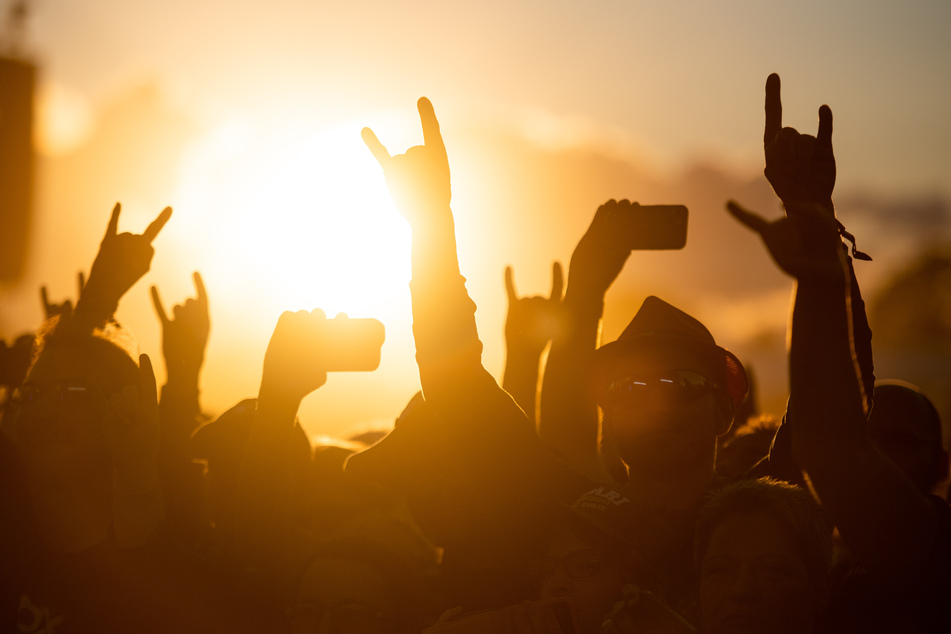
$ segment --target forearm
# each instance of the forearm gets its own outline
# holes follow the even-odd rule
[[[790,411],[796,453],[808,452],[830,442],[855,442],[863,436],[864,408],[863,393],[853,347],[849,277],[844,266],[833,275],[801,280],[797,283],[791,329],[790,358]]]
[[[449,403],[462,385],[475,373],[485,373],[481,363],[482,344],[478,337],[474,313],[476,308],[465,287],[465,280],[459,272],[453,221],[449,209],[423,226],[413,228],[412,261],[413,280],[411,286],[416,357],[425,398],[437,407],[442,403]]]
[[[598,345],[604,298],[574,293],[570,282],[564,302],[565,322],[563,330],[553,341],[546,365],[541,397],[539,433],[544,443],[568,461],[572,466],[590,477],[601,478],[598,443],[599,426],[597,406],[589,389],[589,370],[591,358]]]
[[[163,386],[159,403],[159,410],[162,421],[163,437],[163,451],[178,455],[202,420],[202,416],[199,400],[200,392],[198,386],[197,371],[192,379],[183,378],[182,374],[174,374],[170,370],[168,382]]]
[[[503,389],[510,394],[532,422],[536,422],[536,404],[539,375],[540,354],[532,350],[524,351],[507,347],[507,353],[502,385]]]
[[[852,342],[849,279],[847,268],[843,266],[841,279],[800,282],[794,310],[790,360],[791,391],[789,417],[793,438],[794,456],[806,473],[808,481],[857,560],[890,586],[901,587],[911,581],[926,563],[935,537],[936,522],[930,503],[897,468],[871,445],[864,432],[864,393]]]

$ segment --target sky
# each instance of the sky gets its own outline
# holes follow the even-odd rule
[[[520,292],[546,293],[553,259],[565,263],[598,205],[611,197],[689,205],[692,218],[687,250],[677,253],[635,254],[608,298],[604,336],[615,338],[646,294],[661,294],[701,318],[724,344],[754,360],[769,408],[781,411],[784,393],[783,335],[790,285],[770,264],[760,246],[722,213],[722,200],[734,196],[767,215],[780,212],[762,176],[763,85],[769,72],[782,75],[784,124],[814,134],[821,103],[833,108],[839,216],[877,260],[858,271],[863,287],[872,291],[928,242],[948,237],[947,200],[951,198],[951,43],[951,5],[945,2],[557,1],[424,2],[185,1],[149,2],[35,0],[23,50],[40,65],[37,206],[27,274],[0,294],[0,336],[10,339],[42,318],[36,288],[45,282],[54,298],[74,293],[74,272],[90,264],[114,201],[123,201],[122,230],[139,231],[168,203],[176,212],[157,242],[152,272],[125,298],[118,315],[136,331],[144,351],[159,351],[157,324],[149,306],[148,285],[158,284],[167,307],[192,294],[190,271],[201,270],[211,298],[213,327],[202,400],[213,414],[256,392],[266,342],[280,311],[315,308],[382,319],[388,331],[380,371],[334,376],[301,410],[311,432],[334,434],[390,423],[418,386],[410,330],[408,228],[391,206],[379,169],[358,138],[361,126],[370,125],[393,153],[421,141],[414,101],[425,94],[435,105],[450,156],[461,265],[476,303],[488,370],[502,376],[503,266],[513,263]]]

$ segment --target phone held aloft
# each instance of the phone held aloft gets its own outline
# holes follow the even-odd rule
[[[617,217],[618,229],[625,235],[632,250],[666,250],[681,249],[685,246],[687,235],[688,209],[683,205],[635,205],[630,208],[630,212]]]
[[[320,359],[324,370],[328,372],[361,371],[375,371],[380,363],[382,346],[385,339],[385,329],[380,321],[370,318],[339,318],[327,319],[322,326],[325,330],[321,337],[322,341]]]

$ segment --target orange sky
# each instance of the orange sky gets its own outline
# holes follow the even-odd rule
[[[40,320],[36,286],[47,282],[55,299],[74,293],[74,273],[90,264],[113,202],[124,202],[121,228],[138,232],[167,203],[176,213],[157,241],[153,270],[124,300],[119,315],[138,335],[144,351],[158,352],[158,330],[146,291],[155,282],[169,306],[192,293],[190,271],[201,270],[211,297],[213,328],[204,381],[204,403],[214,413],[256,392],[266,341],[281,310],[320,307],[384,320],[388,334],[380,371],[367,375],[334,375],[301,411],[311,430],[335,434],[392,420],[416,388],[408,297],[408,229],[387,200],[381,174],[357,135],[362,125],[371,125],[393,152],[420,141],[414,102],[423,93],[434,100],[450,155],[461,264],[476,303],[488,370],[502,374],[503,266],[512,263],[521,293],[546,293],[551,260],[566,261],[598,204],[613,196],[649,203],[686,203],[692,211],[688,249],[678,254],[635,254],[608,300],[604,335],[614,338],[646,294],[658,294],[700,317],[723,344],[755,363],[768,408],[781,410],[784,391],[782,339],[790,284],[772,269],[759,245],[722,213],[722,201],[731,196],[769,213],[776,205],[761,175],[762,86],[769,71],[782,73],[786,122],[812,131],[819,103],[833,106],[840,198],[865,193],[874,201],[950,195],[951,127],[947,119],[951,64],[943,39],[951,12],[938,3],[799,3],[794,11],[755,2],[589,3],[405,3],[205,2],[129,3],[98,0],[76,3],[38,2],[30,30],[30,48],[42,65],[39,193],[31,262],[25,281],[3,293],[0,335],[9,338]],[[840,216],[877,258],[858,273],[871,289],[921,244],[922,232],[864,209],[840,205]]]

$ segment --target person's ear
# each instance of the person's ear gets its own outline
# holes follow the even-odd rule
[[[715,396],[716,418],[716,433],[718,437],[722,436],[728,433],[734,423],[735,409],[732,398],[726,392],[717,392]]]

